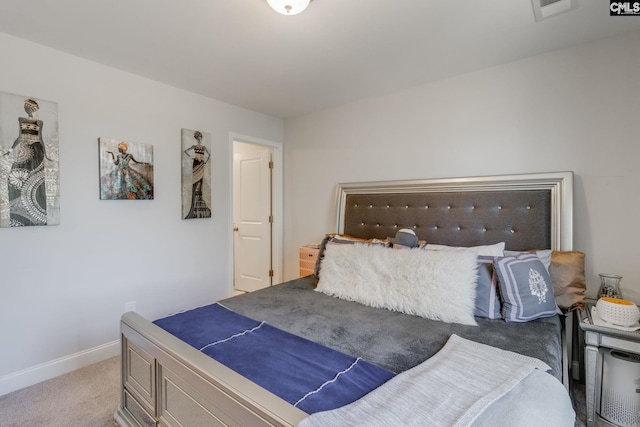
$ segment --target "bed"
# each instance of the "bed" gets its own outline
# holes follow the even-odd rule
[[[378,368],[395,376],[348,405],[319,410],[311,416],[249,375],[244,376],[206,354],[187,338],[178,339],[161,318],[152,322],[133,312],[122,315],[122,401],[114,416],[121,426],[154,425],[172,426],[229,425],[248,426],[271,425],[279,426],[349,424],[348,417],[354,414],[369,414],[379,403],[368,401],[369,396],[388,402],[400,395],[391,385],[405,389],[408,385],[397,381],[422,368],[420,375],[436,375],[430,364],[451,361],[468,349],[470,353],[499,351],[543,362],[548,369],[543,378],[561,384],[560,399],[551,398],[557,400],[568,399],[567,389],[571,378],[571,353],[572,309],[580,307],[584,289],[557,262],[557,257],[569,256],[574,264],[577,253],[572,250],[572,205],[573,175],[569,172],[480,177],[338,184],[335,234],[355,240],[353,245],[326,244],[336,236],[323,240],[326,258],[319,263],[317,274],[187,311],[189,315],[216,307],[248,321],[257,321],[258,328],[265,324],[283,333],[318,346],[304,351],[321,354],[327,349],[371,364],[373,371]],[[505,258],[536,262],[545,248],[551,264],[570,285],[565,289],[554,289],[558,305],[566,310],[561,314],[552,313],[533,320],[504,321],[491,316],[440,320],[359,302],[352,298],[332,294],[330,285],[344,276],[344,270],[333,271],[331,266],[361,250],[367,256],[380,250],[398,253],[400,258],[429,251],[394,251],[358,241],[377,242],[395,235],[399,229],[411,229],[423,242],[454,247],[491,247],[503,243],[510,256]],[[491,406],[474,419],[474,425],[490,425],[497,419],[503,419],[510,404],[510,393],[495,397]],[[438,262],[471,262],[466,250],[439,251]],[[517,385],[525,395],[537,389],[522,380]],[[488,353],[485,358],[499,360],[502,354]],[[185,313],[166,317],[172,323]],[[483,258],[473,254],[474,265]],[[394,405],[394,412],[409,399]],[[416,407],[406,409],[415,415]],[[378,257],[369,262],[379,264]],[[320,418],[326,414],[337,418]],[[434,393],[422,390],[415,393]]]

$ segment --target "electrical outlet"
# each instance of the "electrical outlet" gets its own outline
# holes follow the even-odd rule
[[[125,303],[125,312],[134,311],[136,310],[136,301],[130,301]]]

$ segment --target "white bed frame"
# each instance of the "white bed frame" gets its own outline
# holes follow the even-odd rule
[[[135,313],[130,312],[123,315],[121,321],[121,334],[122,348],[121,361],[122,371],[121,404],[116,411],[115,420],[122,426],[296,426],[307,414],[192,347]],[[549,189],[551,193],[551,232],[552,250],[572,250],[572,202],[573,174],[569,172],[551,173],[486,177],[343,184],[338,185],[338,223],[336,231],[340,232],[345,209],[344,202],[346,194],[357,192],[468,191],[497,191],[519,189]],[[570,336],[563,338],[563,382],[568,388],[569,380]],[[568,317],[565,329],[569,334],[572,330],[572,319]]]

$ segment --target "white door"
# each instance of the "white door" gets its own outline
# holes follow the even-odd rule
[[[271,189],[271,148],[255,146],[253,150],[245,152],[234,153],[234,264],[234,289],[249,292],[270,286],[272,278],[271,243],[272,224],[271,209],[272,198]]]

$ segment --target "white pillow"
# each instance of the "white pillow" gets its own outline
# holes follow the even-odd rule
[[[378,246],[357,244],[351,245],[327,245],[322,263],[322,272],[316,290],[331,296],[360,303],[373,307],[388,309],[431,319],[468,325],[477,325],[474,316],[476,293],[477,268],[477,256],[471,251],[454,252],[450,251],[428,251],[416,249],[395,250]]]
[[[505,242],[501,242],[497,244],[468,247],[463,247],[442,245],[432,244],[428,244],[423,248],[427,250],[442,251],[468,251],[472,252],[477,255],[486,256],[504,256]]]

